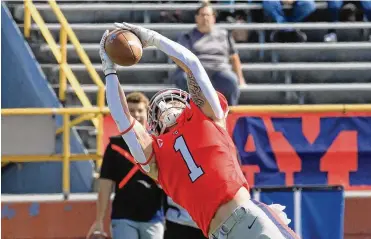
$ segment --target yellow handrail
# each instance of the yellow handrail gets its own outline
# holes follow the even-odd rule
[[[86,66],[87,70],[93,81],[98,87],[98,98],[97,105],[100,107],[104,107],[105,102],[104,99],[104,84],[92,64],[88,56],[85,51],[82,47],[80,43],[72,29],[67,20],[58,6],[55,0],[50,0],[48,1],[52,9],[55,14],[61,25],[61,29],[65,30],[72,44],[75,46],[77,54],[78,54],[82,63]]]
[[[70,163],[69,158],[71,153],[70,150],[70,142],[69,144],[70,136],[70,117],[68,114],[64,114],[63,117],[63,145],[63,158],[62,163],[63,161],[62,170],[62,179],[69,179],[67,180],[62,180],[63,182],[63,194],[67,196],[70,191],[70,179],[69,181],[70,173]]]
[[[31,15],[29,9],[29,3],[31,3],[27,0],[24,0],[24,35],[27,39],[28,38],[30,37],[31,21]]]
[[[49,46],[58,63],[60,68],[59,73],[59,98],[62,103],[66,100],[67,79],[69,83],[84,107],[92,108],[92,105],[76,77],[67,63],[67,43],[69,39],[74,47],[81,61],[85,66],[91,78],[98,88],[97,100],[97,104],[100,109],[103,110],[105,106],[105,88],[103,82],[93,66],[89,58],[69,24],[55,0],[47,0],[56,17],[61,25],[60,32],[60,49],[57,44],[37,9],[31,0],[24,0],[24,7],[25,11],[24,16],[24,34],[26,38],[30,38],[31,24],[32,19],[35,21]],[[102,152],[103,150],[101,140],[103,136],[103,115],[99,113],[95,114],[83,115],[69,122],[69,126],[72,127],[87,119],[91,120],[97,131],[97,151]],[[63,126],[55,132],[58,134],[63,132]]]
[[[72,115],[89,114],[95,114],[99,113],[108,114],[109,110],[107,106],[102,109],[98,107],[78,107],[76,108],[9,108],[1,109],[1,115],[7,116],[16,115],[59,115],[68,114]]]
[[[71,154],[70,147],[70,115],[82,115],[97,114],[101,115],[109,113],[108,108],[93,107],[89,108],[84,107],[82,108],[27,108],[5,109],[1,109],[1,113],[2,117],[6,116],[21,115],[63,115],[63,147],[62,154],[44,155],[1,155],[1,163],[18,162],[31,162],[54,161],[62,161],[63,189],[64,195],[68,196],[70,189],[70,160],[85,160],[94,159],[98,161],[102,159],[102,152],[97,150],[96,154]]]
[[[371,104],[324,104],[322,105],[248,105],[230,106],[229,108],[231,113],[247,113],[251,112],[280,113],[309,113],[332,112],[371,112]],[[5,109],[1,109],[1,115],[44,115],[63,114],[67,113],[73,115],[83,114],[86,115],[102,113],[103,114],[109,114],[110,112],[108,107],[104,107],[102,110],[100,107],[92,107],[88,108],[82,107],[84,108],[23,108]]]
[[[344,112],[342,113],[351,112],[371,112],[371,104],[327,104],[329,105],[323,104],[325,105],[252,105],[230,106],[230,113],[244,113],[248,112],[261,113],[310,113],[331,112]]]
[[[58,49],[58,46],[55,41],[51,33],[47,27],[39,12],[37,10],[33,3],[29,0],[25,0],[25,11],[24,18],[25,16],[24,33],[25,37],[30,37],[31,22],[32,18],[39,27],[40,31],[44,37],[50,48],[58,63],[62,62],[61,61],[61,54]]]
[[[61,29],[65,31],[71,42],[74,46],[77,53],[81,61],[86,67],[89,74],[91,78],[98,88],[97,103],[98,107],[103,108],[105,105],[105,86],[99,75],[93,66],[88,56],[79,41],[64,15],[63,14],[55,0],[49,0],[48,2],[61,25]],[[94,124],[97,130],[97,141],[96,150],[99,152],[103,152],[103,146],[100,139],[103,137],[103,115],[98,114],[96,120],[96,124]],[[73,123],[78,123],[80,119],[75,119]],[[67,88],[63,88],[65,94]],[[97,162],[99,167],[101,162]],[[66,42],[62,42],[65,44],[64,49],[66,46]],[[62,55],[62,61],[63,59],[63,53]]]
[[[60,31],[60,40],[59,38],[60,43],[61,61],[61,63],[59,64],[63,65],[67,64],[67,39],[68,41],[66,31],[62,28]],[[59,98],[61,102],[65,102],[66,100],[67,79],[66,75],[64,72],[64,70],[60,70],[59,73]]]

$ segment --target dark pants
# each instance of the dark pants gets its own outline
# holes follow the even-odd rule
[[[201,230],[193,227],[181,225],[181,224],[174,223],[170,221],[166,221],[166,227],[164,237],[164,239],[207,239],[203,234]]]
[[[263,5],[264,13],[268,16],[274,21],[278,23],[296,22],[300,22],[302,21],[312,13],[315,11],[315,4],[314,0],[296,1],[293,3],[291,16],[289,16],[285,15],[283,8],[283,6],[280,0],[264,0]]]
[[[367,0],[355,1],[332,0],[331,1],[327,1],[329,14],[330,22],[335,22],[339,21],[341,8],[342,8],[344,3],[350,2],[357,5],[358,8],[359,6],[360,5],[363,10],[364,14],[369,22],[370,20],[371,22],[371,1]]]
[[[208,74],[214,88],[225,96],[227,100],[229,105],[237,105],[240,93],[238,85],[238,80],[236,74],[230,70],[225,71],[212,71],[214,72],[209,71]],[[187,76],[185,72],[178,69],[171,77],[171,81],[175,83],[177,87],[183,90],[188,91],[187,82]]]

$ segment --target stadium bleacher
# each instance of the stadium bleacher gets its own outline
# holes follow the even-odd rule
[[[256,34],[257,38],[251,42],[237,44],[247,85],[241,88],[240,104],[285,104],[352,103],[364,103],[371,102],[371,73],[371,44],[368,40],[367,35],[371,28],[371,23],[365,22],[350,23],[346,22],[334,24],[323,22],[312,22],[285,24],[249,22],[232,24],[218,23],[219,27],[230,29],[244,29]],[[192,28],[193,14],[199,4],[107,3],[61,3],[60,7],[93,63],[95,68],[103,79],[98,52],[98,43],[104,30],[113,28],[112,22],[128,21],[137,23],[157,31],[175,40],[179,34]],[[169,74],[175,69],[175,65],[161,52],[152,48],[146,49],[139,64],[129,68],[120,67],[118,72],[121,83],[126,91],[142,90],[150,97],[160,89],[174,85],[168,79]],[[44,41],[36,24],[33,24],[29,43],[50,83],[58,91],[58,77],[59,67],[48,46]],[[67,57],[71,67],[93,103],[95,103],[97,88],[90,79],[84,65],[80,63],[73,46],[69,44]],[[289,24],[291,28],[300,29],[308,34],[308,43],[270,43],[266,41],[268,33],[273,30],[286,28]],[[36,5],[54,37],[58,40],[60,26],[49,5],[41,3]],[[183,10],[183,23],[160,23],[160,11]],[[234,5],[216,4],[214,9],[242,9],[250,11],[261,11],[262,7],[259,3],[242,4],[238,3]],[[23,4],[9,3],[14,17],[19,24],[20,29],[23,30]],[[340,42],[336,43],[322,43],[323,36],[329,28],[337,29]],[[67,100],[67,105],[79,105],[72,89],[68,88],[69,96]],[[326,11],[326,3],[317,3],[317,11]]]

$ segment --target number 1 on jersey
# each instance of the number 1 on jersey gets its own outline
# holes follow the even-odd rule
[[[201,167],[197,166],[189,150],[183,137],[184,136],[179,136],[175,141],[174,147],[175,151],[180,151],[181,154],[190,172],[189,175],[192,182],[195,182],[200,176],[204,174],[204,173]]]

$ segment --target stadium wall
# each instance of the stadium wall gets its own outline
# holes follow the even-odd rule
[[[12,18],[10,13],[5,4],[6,3],[2,3],[1,12],[1,22],[2,20],[1,33],[2,37],[1,46],[2,51],[1,58],[1,65],[2,69],[1,74],[2,83],[1,92],[2,108],[19,108],[42,107],[50,107],[57,108],[61,107],[57,97],[41,71],[40,67],[32,52]],[[62,163],[56,162],[45,162],[43,163],[33,163],[11,164],[2,169],[1,186],[2,184],[2,193],[22,194],[27,193],[58,193],[62,192]],[[90,192],[92,187],[93,179],[93,164],[89,161],[71,162],[71,192]],[[76,153],[84,153],[85,149],[76,131],[72,129],[71,134],[71,152]],[[62,146],[62,135],[58,135],[56,139],[55,153],[60,153]],[[55,121],[57,127],[62,126],[62,117],[56,116]]]

